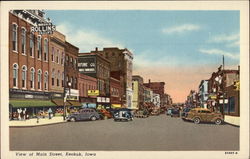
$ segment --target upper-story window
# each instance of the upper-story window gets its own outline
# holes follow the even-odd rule
[[[18,51],[17,48],[17,42],[18,28],[17,24],[12,24],[12,48],[14,51]]]
[[[40,59],[41,59],[41,36],[38,36],[37,41],[37,58]]]
[[[53,67],[52,72],[52,86],[54,86],[55,73],[55,69]]]
[[[26,84],[27,72],[27,68],[24,64],[24,66],[22,66],[22,88],[26,88]]]
[[[44,39],[44,61],[48,61],[48,39]]]
[[[60,84],[60,71],[58,71],[57,78],[57,86],[61,85]]]
[[[21,30],[21,50],[22,54],[26,54],[26,30],[27,29],[23,28]]]
[[[74,64],[73,63],[73,59],[74,58],[70,57],[70,63]]]
[[[38,70],[38,89],[41,89],[41,85],[42,75],[42,71],[40,70]]]
[[[30,33],[30,50],[29,48],[30,52],[30,56],[33,57],[34,57],[34,34]]]
[[[66,57],[66,61],[68,65],[69,60],[69,56],[67,54]]]
[[[56,63],[59,63],[59,50],[57,50],[56,61]]]
[[[77,68],[77,61],[78,60],[74,59],[74,67]]]
[[[30,73],[30,88],[34,89],[35,73],[35,69],[32,67],[30,71],[31,75]]]
[[[64,87],[64,72],[62,72],[62,87]]]
[[[64,53],[62,52],[61,60],[61,64],[64,65]]]
[[[52,46],[52,51],[51,58],[52,62],[54,62],[55,52],[54,46],[53,48]]]
[[[44,75],[44,89],[47,90],[48,90],[48,72],[46,71]]]
[[[14,64],[13,67],[13,87],[18,87],[18,64]]]

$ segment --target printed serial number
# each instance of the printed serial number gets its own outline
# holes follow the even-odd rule
[[[238,154],[238,152],[225,152],[225,154],[230,154],[230,155],[234,154]]]

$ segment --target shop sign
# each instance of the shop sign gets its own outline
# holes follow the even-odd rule
[[[25,94],[25,98],[29,98],[30,99],[34,98],[34,96],[29,94]]]
[[[54,31],[56,31],[56,26],[51,23],[41,23],[37,24],[37,26],[32,26],[30,31],[32,32],[30,33],[35,33],[36,31],[39,35],[48,34],[53,34]]]
[[[105,97],[102,97],[101,100],[104,104],[106,101]]]
[[[60,94],[56,94],[58,93],[52,95],[55,97],[62,97],[62,95]]]
[[[78,100],[77,96],[69,96],[68,94],[67,99],[68,100]]]
[[[110,103],[110,98],[106,97],[97,97],[97,102],[100,103]]]
[[[110,98],[106,98],[106,103],[110,103]]]
[[[217,99],[217,96],[215,95],[210,95],[208,96],[212,99]]]
[[[95,57],[79,57],[78,60],[78,68],[80,73],[96,73],[96,61]]]
[[[97,102],[101,103],[101,97],[97,97]]]
[[[99,94],[99,90],[88,90],[88,96],[98,96]]]

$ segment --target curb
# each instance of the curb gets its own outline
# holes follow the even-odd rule
[[[62,121],[62,122],[51,123],[38,125],[28,125],[26,126],[27,125],[24,126],[19,125],[21,126],[9,126],[9,128],[23,128],[34,127],[45,126],[58,124],[67,123],[66,121]]]

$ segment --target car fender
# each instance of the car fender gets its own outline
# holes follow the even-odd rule
[[[225,120],[221,117],[214,117],[214,119],[213,117],[211,121],[213,122],[217,119],[221,119],[223,121]]]

